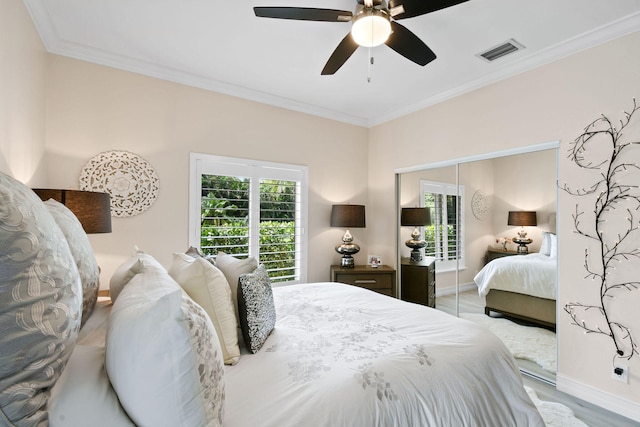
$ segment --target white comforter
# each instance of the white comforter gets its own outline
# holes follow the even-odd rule
[[[486,296],[491,289],[501,290],[530,295],[548,299],[556,300],[557,259],[538,253],[533,253],[526,255],[521,255],[498,258],[486,264],[480,272],[474,277],[474,281],[478,287],[480,296]]]
[[[397,426],[545,426],[523,387],[520,374],[510,353],[497,338],[481,326],[426,307],[404,302],[352,286],[333,283],[317,283],[274,288],[277,317],[276,327],[258,354],[244,354],[237,365],[225,367],[226,396],[224,425],[229,427],[346,426],[352,427]]]

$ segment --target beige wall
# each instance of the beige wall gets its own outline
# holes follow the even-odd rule
[[[92,156],[107,150],[126,150],[142,156],[154,167],[159,178],[159,198],[149,210],[134,217],[113,219],[113,233],[89,236],[103,270],[101,281],[105,288],[113,271],[136,245],[153,255],[165,265],[170,264],[172,252],[186,250],[188,243],[189,152],[194,152],[305,165],[309,167],[309,258],[308,281],[329,281],[329,266],[339,262],[340,256],[333,250],[345,230],[329,228],[329,213],[333,203],[365,203],[367,195],[367,130],[362,128],[126,72],[50,54],[48,63],[47,138],[46,148],[49,186],[76,189],[82,168]],[[352,230],[356,241],[366,247],[366,234],[360,230]],[[366,263],[366,250],[356,256],[356,262]]]
[[[369,164],[369,205],[376,205],[380,217],[394,217],[394,169],[557,140],[561,141],[559,169],[560,184],[583,178],[566,158],[569,143],[580,134],[583,128],[602,113],[609,115],[617,121],[622,110],[631,108],[633,96],[640,97],[640,54],[640,33],[635,33],[423,110],[375,127],[370,131]],[[631,376],[629,385],[611,380],[614,350],[611,338],[588,333],[573,325],[562,307],[571,300],[592,303],[598,299],[598,289],[585,279],[584,252],[587,242],[572,232],[571,212],[575,210],[575,199],[560,191],[558,208],[559,262],[558,332],[559,340],[559,387],[599,404],[640,420],[640,359],[638,355],[628,362]],[[381,256],[392,256],[395,237],[395,223],[378,221],[368,232],[376,238],[370,242]],[[636,311],[622,305],[615,315],[634,330],[640,330],[640,320]],[[625,294],[625,301],[633,300],[638,305],[639,292]],[[636,247],[640,246],[640,236],[635,234]],[[636,128],[635,140],[640,140],[640,132]],[[537,175],[530,171],[531,180]]]
[[[44,166],[45,110],[46,53],[37,33],[23,3],[17,0],[0,0],[0,171],[8,174],[27,184],[34,185],[44,184],[46,179]]]

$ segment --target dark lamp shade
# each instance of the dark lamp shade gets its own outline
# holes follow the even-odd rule
[[[333,205],[332,207],[330,225],[333,227],[358,228],[365,227],[365,205],[352,205],[348,204],[346,205],[340,204],[342,205]]]
[[[509,211],[508,218],[508,226],[537,226],[537,217],[535,211]]]
[[[401,213],[401,226],[418,226],[429,225],[431,222],[430,216],[430,212],[429,208],[402,208]]]
[[[75,214],[87,234],[102,233],[111,233],[110,197],[108,193],[74,190],[46,189],[32,189],[44,202],[49,199],[53,199],[64,205]]]

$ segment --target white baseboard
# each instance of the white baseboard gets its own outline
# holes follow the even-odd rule
[[[436,298],[440,296],[452,295],[455,294],[456,288],[454,287],[450,287],[439,289],[436,284]],[[462,292],[470,290],[477,289],[476,283],[472,282],[471,283],[461,284],[460,283],[459,288],[460,292]]]
[[[620,397],[609,394],[558,374],[556,378],[556,386],[558,390],[603,408],[632,420],[640,422],[640,405]]]

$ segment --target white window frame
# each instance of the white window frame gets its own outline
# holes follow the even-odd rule
[[[460,235],[459,240],[460,247],[458,251],[459,255],[458,259],[448,260],[436,260],[437,271],[451,271],[465,268],[465,215],[464,208],[465,204],[464,191],[464,185],[458,185],[454,183],[447,183],[425,180],[420,180],[420,207],[425,207],[425,193],[435,193],[448,196],[456,196],[460,198],[457,204],[459,210],[458,217],[460,220],[458,231]],[[441,241],[437,235],[436,240],[439,245]],[[422,236],[424,237],[424,227],[421,227]]]
[[[286,180],[300,182],[300,195],[301,199],[300,208],[296,219],[300,225],[300,235],[296,242],[296,251],[299,251],[299,265],[295,267],[300,273],[299,279],[280,283],[284,284],[305,283],[307,279],[307,269],[308,240],[306,231],[308,224],[308,167],[305,166],[220,156],[200,153],[190,153],[189,211],[189,245],[199,248],[201,240],[201,205],[202,183],[201,176],[209,174],[214,175],[239,176],[251,178],[251,186],[250,193],[258,195],[251,197],[249,217],[250,221],[249,230],[249,255],[258,258],[259,251],[260,191],[260,179]]]

